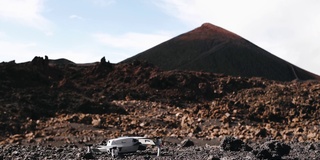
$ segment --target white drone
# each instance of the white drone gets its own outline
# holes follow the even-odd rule
[[[161,146],[162,141],[160,138],[156,138],[156,141],[143,137],[118,137],[120,138],[111,139],[106,142],[104,142],[100,145],[95,148],[91,149],[91,145],[87,145],[88,147],[87,153],[91,153],[93,152],[97,153],[100,152],[104,153],[111,154],[112,157],[116,157],[120,152],[120,154],[127,153],[133,153],[138,151],[139,150],[144,150],[149,146],[157,146],[158,149],[157,156],[160,156]]]

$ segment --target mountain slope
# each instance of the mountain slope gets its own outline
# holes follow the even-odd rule
[[[277,57],[239,36],[231,32],[217,26],[207,23],[206,23],[201,26],[189,32],[185,33],[145,51],[125,60],[124,62],[128,62],[136,60],[145,60],[165,70],[183,70],[202,71],[218,73],[222,73],[227,75],[247,77],[262,77],[273,80],[290,81],[296,79],[302,80],[315,79],[320,79],[317,75],[313,74],[287,62]]]

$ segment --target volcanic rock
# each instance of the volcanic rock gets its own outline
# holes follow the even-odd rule
[[[92,72],[98,75],[98,77],[102,77],[109,73],[112,69],[113,68],[111,63],[108,61],[107,63],[105,57],[103,57],[102,59],[101,57],[100,63],[96,64],[96,66],[94,67]]]
[[[34,58],[31,62],[33,65],[38,67],[41,68],[47,67],[49,63],[49,60],[47,56],[46,55],[44,59],[41,57],[36,56],[35,58],[34,56]]]
[[[0,63],[0,144],[18,143],[23,144],[57,144],[63,142],[70,144],[101,141],[104,136],[111,138],[128,135],[136,136],[186,138],[212,140],[230,136],[238,137],[243,141],[259,141],[268,136],[278,140],[291,141],[297,139],[302,142],[309,141],[315,142],[320,140],[319,120],[320,116],[320,81],[297,81],[287,82],[273,81],[255,77],[251,78],[235,77],[205,72],[183,71],[164,71],[147,62],[141,61],[135,61],[131,63],[109,64],[113,67],[104,66],[105,70],[94,72],[98,65],[108,63],[103,58],[100,63],[88,64],[60,65],[49,65],[44,68],[36,67],[30,62],[14,64]]]
[[[64,58],[59,58],[61,59],[49,59],[49,65],[53,66],[55,65],[64,66],[71,65],[75,65],[77,64],[69,60]]]
[[[182,147],[189,147],[194,145],[194,142],[189,139],[186,139],[182,141],[180,145]]]
[[[262,159],[281,159],[282,156],[287,155],[290,153],[291,147],[288,145],[282,142],[274,140],[273,140],[265,142],[261,147],[260,147],[258,151],[254,151],[254,154],[255,152],[257,158]]]
[[[201,71],[226,74],[227,75],[246,77],[262,77],[273,80],[290,81],[296,79],[302,80],[315,79],[320,79],[320,77],[302,69],[273,55],[245,39],[231,32],[217,26],[207,23],[189,32],[182,34],[145,51],[123,61],[124,62],[131,62],[135,60],[142,60],[147,61],[165,70],[182,70]]]
[[[211,155],[206,159],[209,160],[220,160],[220,158],[215,157],[212,155]]]
[[[82,157],[85,159],[95,159],[95,156],[94,158],[93,153],[84,153],[86,154]]]
[[[233,137],[227,136],[221,141],[220,148],[224,151],[250,151],[253,149],[241,140]]]

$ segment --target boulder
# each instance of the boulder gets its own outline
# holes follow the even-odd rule
[[[94,158],[93,153],[89,152],[90,153],[86,153],[83,157],[85,159],[95,159],[95,156]]]
[[[182,147],[187,147],[194,146],[194,142],[189,139],[186,139],[184,140],[180,143],[181,148]]]
[[[220,145],[221,150],[226,151],[250,151],[253,149],[241,140],[230,136],[225,136]]]
[[[254,153],[258,159],[281,159],[282,156],[287,155],[290,153],[291,147],[288,145],[282,142],[274,140],[272,140],[264,143],[259,149],[254,151]]]

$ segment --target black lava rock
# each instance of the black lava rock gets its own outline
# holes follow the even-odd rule
[[[181,142],[181,147],[187,147],[194,146],[194,142],[189,139],[186,139]]]
[[[241,140],[236,138],[227,136],[226,138],[225,136],[220,145],[221,150],[226,151],[251,151],[252,149],[253,148],[249,146]]]
[[[258,150],[254,151],[254,154],[256,154],[256,157],[260,159],[281,159],[282,156],[287,155],[290,153],[291,148],[290,146],[286,144],[275,140],[271,140],[264,143]]]
[[[95,158],[92,153],[86,153],[83,158],[86,159],[94,159]]]

